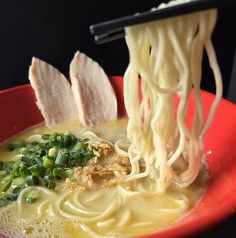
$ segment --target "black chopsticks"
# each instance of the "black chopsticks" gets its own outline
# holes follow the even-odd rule
[[[195,12],[205,10],[212,8],[218,8],[222,6],[231,4],[236,3],[236,0],[197,0],[193,1],[176,5],[153,11],[148,11],[138,14],[119,18],[104,22],[96,24],[90,26],[90,31],[93,36],[94,34],[94,39],[97,44],[100,44],[115,40],[124,37],[125,33],[124,32],[124,27],[139,24],[156,20],[159,20],[176,16]]]

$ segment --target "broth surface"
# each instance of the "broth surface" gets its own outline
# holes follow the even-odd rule
[[[1,234],[7,237],[52,237],[57,238],[61,237],[65,238],[82,237],[86,238],[93,237],[121,237],[134,236],[154,232],[172,225],[188,213],[199,200],[205,191],[207,182],[207,167],[204,162],[199,175],[195,182],[187,188],[181,188],[174,185],[171,185],[164,194],[155,194],[154,186],[150,179],[142,179],[142,186],[149,189],[151,193],[140,196],[134,193],[127,195],[124,187],[119,186],[91,191],[72,191],[67,189],[63,189],[63,182],[57,186],[55,190],[49,190],[42,188],[28,187],[22,191],[17,201],[5,207],[0,207],[0,226]],[[22,140],[34,140],[35,135],[48,133],[69,131],[78,138],[83,138],[85,130],[78,122],[72,122],[58,127],[49,129],[43,125],[38,126],[22,133],[11,139],[7,144],[13,141]],[[126,139],[126,131],[127,119],[121,119],[103,124],[90,129],[99,136],[113,143],[120,139]],[[36,203],[26,203],[23,198],[33,189],[39,191],[40,195]],[[2,144],[0,150],[0,159],[6,161],[12,160],[15,152],[5,152],[5,144]],[[182,210],[186,197],[188,201],[186,209]],[[0,183],[1,191],[5,185]]]

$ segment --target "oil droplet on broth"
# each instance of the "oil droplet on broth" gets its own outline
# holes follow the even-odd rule
[[[30,234],[34,233],[34,228],[32,227],[28,227],[24,229],[23,232],[25,234]]]

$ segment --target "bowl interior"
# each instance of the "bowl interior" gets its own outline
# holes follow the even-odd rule
[[[205,146],[204,150],[205,156],[208,162],[210,177],[208,189],[201,200],[189,214],[182,220],[175,225],[163,231],[144,237],[170,237],[175,236],[188,235],[195,232],[212,225],[229,215],[236,206],[236,151],[234,148],[236,144],[236,105],[227,101],[222,99],[216,113],[213,123],[205,137]],[[35,102],[36,100],[33,90],[30,85],[24,85],[22,86],[6,90],[0,92],[0,109],[1,113],[0,122],[0,143],[17,133],[26,129],[43,121],[43,118]],[[118,76],[116,77],[109,77],[113,86],[118,99],[118,110],[120,115],[126,115],[123,97],[123,77]],[[214,98],[213,94],[202,91],[202,96],[204,103],[204,108],[207,113]],[[194,112],[191,107],[194,103],[192,96],[189,103],[190,107],[190,112],[187,122],[191,125],[191,120]],[[179,95],[176,95],[177,102]]]

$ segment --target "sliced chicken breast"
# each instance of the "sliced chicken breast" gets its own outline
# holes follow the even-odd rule
[[[37,100],[37,104],[45,120],[46,126],[50,127],[58,125],[68,121],[70,121],[78,119],[78,110],[75,101],[74,93],[72,91],[70,84],[63,74],[62,74],[55,68],[49,64],[35,57],[32,59],[32,63],[29,70],[29,79],[32,86],[35,92]]]
[[[80,121],[85,126],[90,126],[102,123],[106,121],[113,120],[117,118],[117,100],[111,84],[107,76],[104,71],[97,62],[94,61],[81,52],[76,52],[76,53],[70,65],[70,77],[72,86],[72,90],[74,94],[75,98]]]

